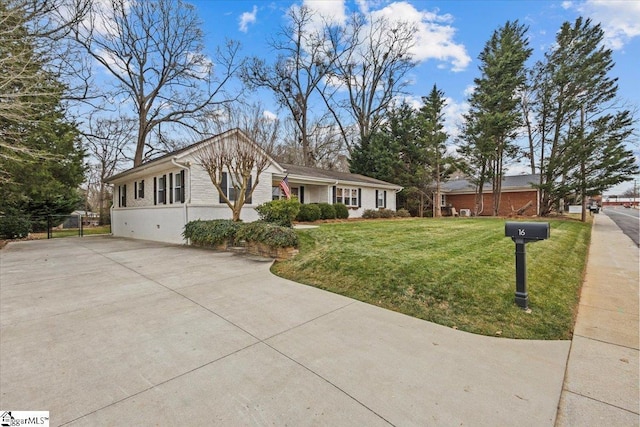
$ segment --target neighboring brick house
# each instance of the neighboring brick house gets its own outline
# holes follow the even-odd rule
[[[174,243],[183,243],[182,231],[187,222],[199,219],[231,219],[232,211],[220,198],[207,173],[196,160],[198,150],[205,144],[216,144],[223,140],[235,141],[239,139],[255,144],[240,130],[234,129],[147,162],[141,165],[110,177],[106,181],[114,186],[111,219],[112,235]],[[243,221],[253,221],[259,219],[255,207],[261,204],[282,197],[280,183],[286,176],[291,193],[303,203],[344,203],[349,209],[350,217],[361,217],[365,209],[386,208],[396,210],[396,193],[402,190],[400,186],[361,175],[281,164],[270,158],[269,165],[260,176],[259,182],[252,195],[244,204],[241,215]],[[223,174],[222,181],[230,198],[234,190],[228,179]],[[254,169],[252,180],[256,178]]]
[[[527,216],[536,216],[539,212],[539,191],[532,185],[539,182],[539,174],[526,174],[528,175],[505,176],[503,180],[500,206],[499,211],[499,216],[507,216],[511,215],[531,202],[530,206],[521,214]],[[441,207],[453,207],[457,213],[467,209],[473,215],[476,198],[476,186],[464,178],[443,183],[441,187]],[[483,198],[484,208],[479,215],[486,216],[492,215],[493,197],[491,183],[485,183],[483,191]]]

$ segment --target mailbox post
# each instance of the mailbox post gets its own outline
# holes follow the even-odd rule
[[[526,276],[526,243],[531,242],[548,239],[550,235],[549,223],[535,222],[506,222],[505,227],[505,237],[511,237],[515,243],[516,283],[515,301],[518,306],[524,309],[528,309],[528,298]]]

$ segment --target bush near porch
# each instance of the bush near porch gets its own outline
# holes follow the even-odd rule
[[[531,339],[571,339],[591,232],[591,224],[568,220],[550,220],[551,236],[549,240],[527,244],[527,275],[531,314],[515,306],[515,246],[511,239],[503,236],[505,220],[494,218],[460,218],[378,220],[325,224],[316,229],[298,230],[300,238],[300,253],[293,259],[275,264],[271,270],[280,276],[453,328],[485,335]]]

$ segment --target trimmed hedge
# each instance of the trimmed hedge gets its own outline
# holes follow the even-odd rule
[[[211,220],[207,221],[199,220],[189,222],[185,225],[185,229],[182,234],[185,239],[190,239],[194,244],[206,246],[214,246],[222,244],[226,242],[233,242],[238,231],[242,223],[229,220]]]
[[[327,203],[319,203],[318,206],[320,209],[321,214],[320,219],[326,220],[329,219],[336,219],[337,216],[335,207],[331,204]]]
[[[271,223],[285,227],[292,227],[292,223],[298,214],[301,205],[297,198],[293,198],[291,199],[283,199],[267,202],[260,205],[255,208],[258,213],[261,220],[265,222]]]
[[[321,212],[320,207],[316,204],[301,204],[299,212],[296,219],[302,222],[312,222],[321,219]]]
[[[402,215],[398,215],[395,211],[388,209],[382,209],[376,210],[372,209],[368,209],[363,212],[362,218],[368,219],[387,218],[393,218],[397,216],[405,215],[403,211]]]
[[[257,242],[262,243],[272,247],[298,247],[298,236],[293,229],[264,222],[257,221],[251,223],[243,224],[237,232],[236,237],[236,241]]]
[[[0,217],[0,238],[4,239],[8,239],[21,238],[27,236],[31,230],[31,223],[26,217],[16,216],[11,215],[9,216],[4,216]]]
[[[259,221],[248,223],[235,222],[231,220],[212,220],[208,221],[198,220],[186,224],[184,232],[182,233],[184,238],[189,239],[196,245],[209,246],[214,246],[222,244],[226,242],[232,243],[240,241],[253,242],[258,242],[273,247],[281,248],[284,247],[298,247],[298,236],[293,229]]]
[[[335,209],[336,213],[336,217],[339,219],[348,219],[349,217],[349,211],[346,205],[345,205],[341,203],[337,203],[333,205]]]

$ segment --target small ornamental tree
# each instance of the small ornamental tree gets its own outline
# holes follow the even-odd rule
[[[250,199],[255,189],[258,185],[260,176],[269,165],[269,157],[265,151],[238,130],[233,130],[226,134],[220,135],[217,140],[202,145],[195,155],[198,162],[208,174],[222,201],[232,210],[232,220],[240,221],[241,210],[246,201]]]

